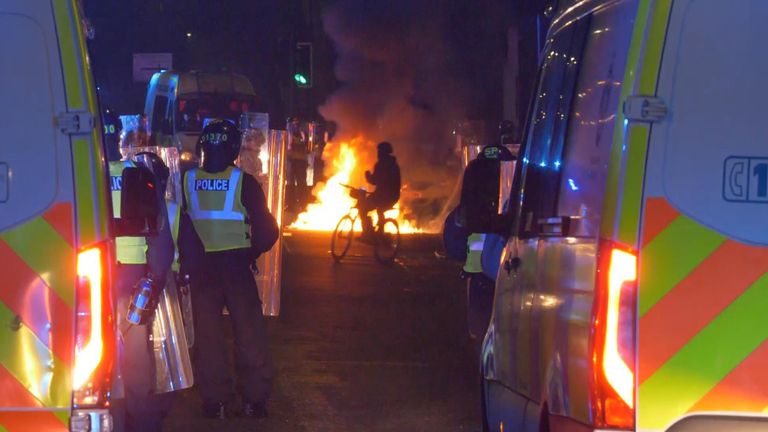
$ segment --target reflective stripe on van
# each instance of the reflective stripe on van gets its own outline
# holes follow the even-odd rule
[[[646,200],[640,281],[639,324],[640,345],[638,374],[639,390],[638,425],[644,429],[662,429],[686,413],[706,411],[732,411],[763,412],[768,406],[768,374],[765,367],[768,362],[768,323],[755,321],[755,317],[768,314],[768,249],[730,240],[677,212],[665,199],[654,197]]]
[[[750,42],[764,40],[765,30],[760,22],[768,8],[761,1],[747,1],[738,8],[728,8],[714,0],[655,1],[645,39],[645,58],[639,70],[634,93],[662,98],[669,108],[670,118],[654,124],[630,124],[626,133],[628,152],[616,233],[618,240],[638,245],[640,251],[638,312],[637,421],[638,431],[699,430],[692,419],[712,430],[765,430],[768,407],[768,374],[764,365],[768,362],[768,250],[763,222],[768,216],[764,203],[732,202],[727,193],[729,161],[736,155],[761,160],[768,157],[762,140],[764,127],[760,122],[762,115],[751,93],[762,91],[761,66],[734,48],[749,50]],[[735,414],[748,419],[750,429],[733,426],[716,426],[718,422],[733,421]],[[724,30],[708,35],[709,27],[718,22],[730,23]],[[735,186],[748,187],[745,179],[739,178]],[[718,101],[715,108],[703,102]],[[721,78],[710,82],[711,75]],[[731,116],[736,108],[741,114]]]
[[[0,233],[0,262],[14,271],[5,272],[0,291],[0,321],[9,325],[0,326],[0,337],[4,347],[0,352],[0,386],[4,391],[3,406],[16,409],[51,409],[47,411],[24,413],[16,411],[0,413],[0,424],[8,430],[19,430],[17,425],[23,424],[29,430],[63,430],[68,421],[71,396],[71,372],[73,357],[73,316],[75,265],[73,211],[71,203],[59,202],[40,216],[14,228]],[[39,253],[42,246],[47,253]]]

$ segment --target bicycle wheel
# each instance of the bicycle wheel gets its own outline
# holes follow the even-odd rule
[[[376,241],[374,247],[374,254],[377,260],[381,263],[391,263],[397,255],[400,245],[400,235],[398,223],[394,219],[386,218],[376,234]]]
[[[333,233],[331,241],[331,252],[332,256],[336,262],[340,262],[347,253],[350,248],[354,235],[354,227],[355,219],[348,215],[344,215],[338,222]]]

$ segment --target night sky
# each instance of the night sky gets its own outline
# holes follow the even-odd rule
[[[141,111],[146,84],[132,83],[131,70],[133,53],[150,52],[173,52],[175,69],[226,70],[245,74],[252,80],[260,99],[262,109],[281,119],[288,115],[317,116],[317,108],[346,82],[366,77],[337,77],[337,48],[325,32],[323,17],[332,9],[342,11],[351,36],[364,40],[375,31],[394,46],[415,45],[409,38],[424,36],[408,30],[414,27],[435,29],[422,45],[421,60],[404,59],[414,64],[413,102],[428,108],[434,103],[435,81],[457,83],[463,93],[458,111],[471,117],[488,119],[492,124],[501,118],[501,72],[505,54],[506,29],[512,20],[512,1],[437,0],[377,0],[364,2],[356,0],[230,0],[215,2],[208,0],[85,0],[86,12],[96,29],[96,38],[90,43],[93,65],[103,102],[122,112]],[[298,41],[311,41],[314,45],[314,89],[298,91],[291,83],[291,46]],[[430,65],[442,65],[439,70]]]

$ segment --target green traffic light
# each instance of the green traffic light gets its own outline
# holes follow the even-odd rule
[[[306,85],[308,82],[307,78],[302,74],[300,73],[296,73],[294,76],[294,80],[298,83],[304,85]]]

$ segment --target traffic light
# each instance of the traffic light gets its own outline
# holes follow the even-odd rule
[[[293,78],[296,85],[301,88],[311,88],[313,83],[312,80],[312,42],[298,42],[295,47],[294,54],[294,61]]]

